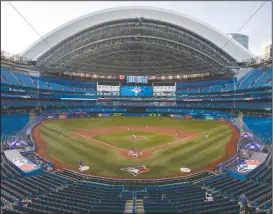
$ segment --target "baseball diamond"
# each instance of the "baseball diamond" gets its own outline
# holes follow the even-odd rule
[[[1,213],[8,214],[42,213],[103,214],[172,214],[176,213],[205,214],[272,214],[272,46],[271,42],[272,20],[272,0],[247,2],[181,2],[177,1],[155,2],[145,2],[145,6],[117,6],[126,5],[126,1],[101,3],[93,1],[55,2],[23,2],[1,1],[1,45],[5,51],[1,49]],[[76,17],[69,21],[69,17]]]
[[[238,131],[231,125],[225,122],[218,121],[186,120],[167,118],[133,118],[122,117],[113,119],[104,118],[88,119],[75,119],[64,121],[55,120],[53,121],[47,121],[35,128],[33,136],[35,141],[38,145],[38,154],[54,162],[61,169],[66,168],[77,169],[78,160],[80,159],[91,168],[87,173],[95,175],[129,177],[128,173],[119,170],[129,166],[144,165],[149,168],[149,172],[141,174],[137,177],[157,177],[172,176],[180,174],[188,174],[179,172],[181,167],[190,168],[192,173],[205,169],[212,169],[223,160],[236,154],[236,147],[239,137]],[[144,136],[146,139],[136,141],[127,137],[134,134]],[[131,148],[142,154],[135,158],[127,154]],[[210,135],[209,139],[204,138],[207,131]],[[59,132],[63,132],[63,138],[60,138]],[[179,131],[179,137],[176,136],[176,131]]]

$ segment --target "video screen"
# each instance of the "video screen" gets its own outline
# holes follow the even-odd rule
[[[139,96],[137,97],[146,96],[152,96],[153,94],[152,86],[121,86],[120,93],[121,96]]]

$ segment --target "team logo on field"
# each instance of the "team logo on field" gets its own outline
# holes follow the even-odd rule
[[[244,161],[237,165],[237,168],[238,172],[248,172],[253,170],[261,164],[259,161],[255,160],[244,160]]]
[[[134,176],[136,176],[142,173],[148,172],[150,170],[144,166],[135,166],[137,167],[133,167],[121,168],[122,171],[127,171],[133,175]]]

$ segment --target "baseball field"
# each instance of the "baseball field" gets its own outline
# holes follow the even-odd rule
[[[83,173],[112,177],[125,177],[134,178],[135,175],[139,178],[158,177],[169,177],[179,175],[184,175],[204,170],[214,170],[216,165],[235,154],[239,135],[238,131],[231,125],[225,122],[218,121],[188,120],[160,117],[99,117],[95,118],[87,118],[63,120],[48,120],[35,127],[33,131],[33,137],[37,147],[37,153],[43,157],[55,162],[55,166],[60,169],[72,169],[79,172],[79,162],[82,161],[84,166],[89,166],[89,169]],[[144,166],[143,173],[129,173],[128,167],[134,168],[139,166]],[[181,172],[179,168],[186,168],[191,170],[191,172]],[[128,153],[132,148],[136,157]]]

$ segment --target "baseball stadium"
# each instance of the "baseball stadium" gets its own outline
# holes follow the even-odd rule
[[[18,56],[1,50],[1,209],[3,213],[159,213],[226,214],[249,213],[272,213],[272,54],[256,57],[248,49],[228,35],[202,21],[170,10],[151,7],[130,6],[113,8],[94,12],[72,20],[58,27],[36,41]]]

